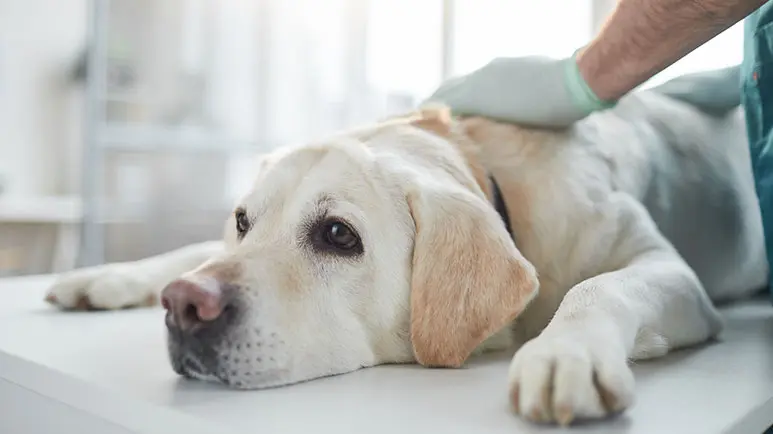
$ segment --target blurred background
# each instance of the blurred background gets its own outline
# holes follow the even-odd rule
[[[198,241],[218,238],[233,202],[251,181],[252,154],[324,135],[335,130],[412,109],[445,78],[473,70],[497,56],[540,55],[566,56],[590,40],[614,5],[614,0],[15,0],[0,0],[0,276],[56,272],[87,264],[136,259]],[[742,59],[742,29],[737,25],[653,79],[648,86],[682,73],[736,64]]]

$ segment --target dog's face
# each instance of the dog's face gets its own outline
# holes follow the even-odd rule
[[[447,140],[408,125],[379,128],[367,134],[351,134],[327,143],[280,151],[262,160],[256,182],[226,223],[226,251],[182,278],[210,294],[217,294],[218,313],[191,330],[183,331],[169,320],[169,349],[173,366],[178,373],[242,388],[268,387],[347,372],[382,363],[418,362],[433,366],[459,366],[481,342],[513,319],[537,292],[535,269],[519,254],[496,213],[489,205],[465,163]]]

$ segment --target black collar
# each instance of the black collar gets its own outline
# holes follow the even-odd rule
[[[496,210],[502,219],[505,225],[507,231],[515,242],[515,236],[512,230],[511,224],[509,216],[505,202],[501,191],[498,184],[493,176],[489,174],[489,179],[491,183],[492,187],[493,200],[493,204]]]

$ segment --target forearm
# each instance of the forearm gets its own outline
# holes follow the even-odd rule
[[[695,343],[716,335],[721,327],[721,320],[695,274],[660,232],[643,205],[627,194],[617,193],[610,195],[604,204],[596,204],[592,218],[583,227],[583,235],[575,241],[582,246],[593,246],[597,251],[609,253],[595,258],[594,265],[588,269],[593,276],[577,284],[566,293],[546,330],[557,327],[569,330],[580,326],[578,320],[592,328],[597,327],[596,322],[611,324],[629,357],[642,358],[658,349],[647,346],[660,340],[656,335],[662,336],[671,349]],[[653,339],[639,340],[645,332]]]
[[[616,8],[597,37],[578,56],[577,61],[580,72],[590,88],[603,100],[616,100],[634,88],[740,20],[764,4],[768,0],[620,0]]]
[[[584,327],[608,332],[604,339],[619,345],[630,359],[645,359],[663,355],[667,351],[699,343],[717,335],[722,326],[720,318],[694,275],[680,259],[669,253],[653,253],[636,259],[634,264],[618,270],[595,276],[578,284],[568,291],[544,333],[551,334],[561,330],[578,330]]]

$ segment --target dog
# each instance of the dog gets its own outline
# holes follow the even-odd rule
[[[453,116],[445,106],[427,106],[407,114],[346,131],[319,142],[279,149],[258,159],[254,186],[237,204],[225,225],[224,241],[195,244],[156,257],[77,270],[61,275],[45,297],[61,309],[115,309],[161,303],[167,311],[168,351],[173,369],[181,375],[244,389],[275,387],[389,363],[417,363],[429,367],[457,368],[482,351],[516,349],[506,378],[512,410],[530,421],[567,425],[581,419],[597,419],[620,413],[634,402],[634,378],[628,361],[663,357],[668,351],[712,340],[723,327],[713,303],[748,297],[766,285],[768,273],[760,214],[752,176],[742,109],[716,116],[651,91],[641,91],[624,98],[614,107],[561,130],[534,129],[477,117]]]

